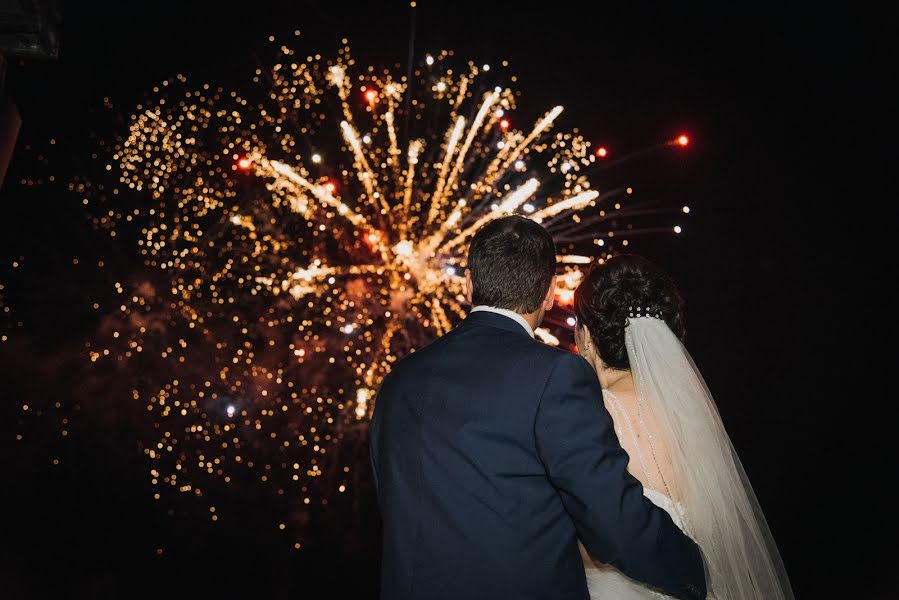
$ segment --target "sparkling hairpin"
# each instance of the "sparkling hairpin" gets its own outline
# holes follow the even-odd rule
[[[637,307],[629,306],[629,318],[653,318],[663,320],[662,313],[658,310],[654,311],[649,307]]]

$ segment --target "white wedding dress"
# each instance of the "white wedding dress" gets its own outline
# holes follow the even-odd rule
[[[613,567],[594,562],[583,550],[586,576],[591,600],[638,600],[671,598],[670,596],[651,590],[642,584],[628,577]],[[671,516],[673,522],[683,531],[689,535],[689,532],[685,525],[684,507],[663,493],[644,487],[644,496]],[[603,395],[608,405],[616,408],[610,411],[614,416],[616,432],[620,439],[624,431],[622,420],[626,419],[620,404],[615,396],[607,390],[603,390]],[[713,599],[714,595],[708,594],[707,599]],[[634,435],[632,428],[628,428],[630,434]]]
[[[655,504],[668,512],[675,524],[698,543],[703,552],[707,570],[708,597],[720,600],[794,600],[787,574],[751,485],[727,434],[708,388],[683,344],[661,319],[632,314],[625,329],[625,341],[636,396],[625,405],[613,394],[603,389],[603,395],[621,441],[632,448],[631,457],[633,471],[644,484],[644,495]],[[591,600],[638,600],[668,598],[621,573],[612,566],[594,564],[585,554],[585,568]]]

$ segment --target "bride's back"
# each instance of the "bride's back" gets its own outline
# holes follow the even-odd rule
[[[603,391],[603,401],[614,422],[619,441],[630,457],[628,471],[642,483],[644,487],[664,495],[676,502],[680,501],[675,469],[657,417],[652,410],[639,401],[629,372],[614,385]]]

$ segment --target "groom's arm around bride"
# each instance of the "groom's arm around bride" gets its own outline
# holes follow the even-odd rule
[[[580,539],[592,557],[604,563],[611,564],[629,576],[677,597],[686,598],[704,598],[706,585],[702,559],[697,545],[676,527],[666,512],[656,507],[643,496],[641,484],[626,471],[628,456],[619,444],[610,415],[596,398],[601,398],[601,391],[594,371],[585,360],[573,354],[561,357],[552,372],[538,410],[535,429],[538,450],[550,480],[557,489],[567,511],[575,523]]]

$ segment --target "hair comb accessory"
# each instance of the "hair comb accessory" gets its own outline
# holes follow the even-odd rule
[[[629,318],[653,318],[663,320],[662,314],[660,310],[654,310],[649,307],[637,307],[629,306]]]

